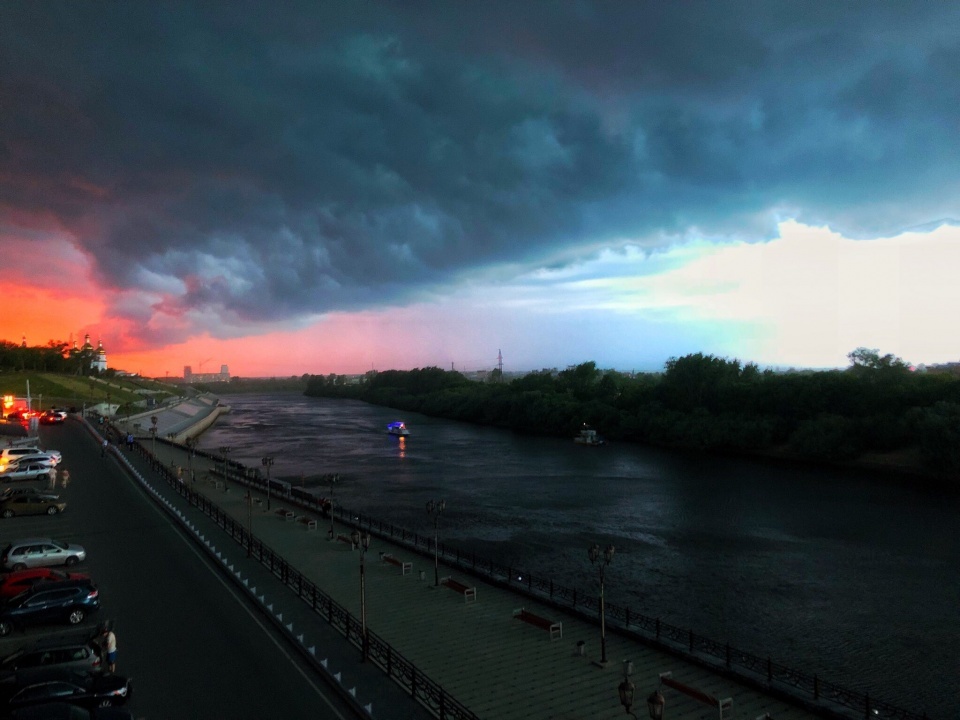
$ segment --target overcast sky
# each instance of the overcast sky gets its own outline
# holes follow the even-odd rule
[[[102,339],[111,366],[158,376],[229,365],[234,376],[281,375],[421,367],[493,368],[501,349],[506,371],[560,367],[589,360],[619,370],[658,370],[668,358],[697,351],[778,366],[844,367],[849,351],[865,345],[918,364],[960,360],[960,225],[960,4],[935,2],[326,2],[7,2],[0,4],[0,289],[6,299],[0,338],[40,346],[50,340]]]

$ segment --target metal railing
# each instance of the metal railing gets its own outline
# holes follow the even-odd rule
[[[917,713],[872,697],[867,693],[852,690],[754,654],[621,606],[607,602],[605,608],[608,629],[675,654],[685,659],[730,675],[745,683],[803,706],[813,712],[829,717],[861,717],[876,720],[927,720],[926,713]],[[590,621],[600,621],[598,596],[557,584],[552,580],[442,544],[435,549],[443,561],[484,579],[574,613]],[[278,498],[327,516],[332,512],[343,524],[363,529],[428,557],[434,554],[434,537],[425,536],[340,506],[331,509],[327,499],[273,480],[271,488]],[[444,711],[446,700],[453,701],[438,685],[435,690],[418,690],[418,683],[431,684],[411,666],[401,671],[404,687],[434,712]],[[227,468],[227,481],[238,482],[265,492],[267,484],[257,470],[251,471],[237,461],[226,461],[215,454],[196,452],[216,461],[211,473],[223,475],[222,466]],[[356,645],[359,631],[350,624],[340,628]],[[380,651],[378,665],[385,669],[390,668],[389,651]],[[448,717],[474,717],[470,715],[452,715],[453,710],[445,708]],[[371,634],[370,647],[373,656],[374,640]],[[174,484],[176,480],[167,470],[166,474]],[[247,532],[235,522],[241,534]]]
[[[151,463],[151,467],[174,490],[210,518],[255,559],[288,587],[320,617],[324,619],[358,649],[362,649],[363,642],[361,621],[336,602],[308,578],[254,535],[239,521],[235,519],[206,496],[198,492],[155,458],[143,444],[138,442],[134,448]],[[368,628],[368,658],[414,699],[440,720],[479,720],[476,715],[441,686],[421,671],[401,653]],[[245,482],[245,472],[230,476],[229,481]],[[227,463],[228,467],[238,469],[239,463]]]

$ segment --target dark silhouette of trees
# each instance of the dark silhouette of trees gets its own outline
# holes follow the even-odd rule
[[[668,360],[662,373],[628,374],[600,369],[591,361],[559,371],[544,369],[507,382],[473,382],[459,373],[434,367],[404,371],[369,372],[355,384],[335,384],[319,375],[309,377],[306,394],[354,398],[425,414],[504,427],[519,433],[574,437],[585,422],[610,440],[625,440],[684,450],[762,454],[818,462],[849,463],[868,453],[881,455],[917,448],[926,471],[953,478],[960,474],[960,380],[952,375],[914,372],[902,359],[860,347],[848,355],[852,365],[845,370],[797,372],[762,371],[754,364],[697,353]]]

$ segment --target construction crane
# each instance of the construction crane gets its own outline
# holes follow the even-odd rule
[[[199,364],[198,365],[198,374],[202,374],[202,371],[203,365],[213,358],[211,357],[197,363]]]

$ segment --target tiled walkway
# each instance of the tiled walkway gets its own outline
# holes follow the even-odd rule
[[[716,698],[733,698],[732,711],[724,714],[725,718],[792,720],[819,716],[786,703],[709,670],[610,631],[607,635],[608,666],[601,668],[594,662],[599,656],[599,626],[440,564],[440,577],[450,575],[465,584],[476,587],[476,602],[466,602],[462,594],[444,586],[434,587],[433,560],[375,537],[365,557],[367,626],[483,720],[613,719],[625,716],[616,690],[623,679],[623,660],[633,661],[632,679],[637,689],[633,713],[646,718],[646,696],[658,687],[659,673],[670,671],[673,678]],[[257,506],[252,518],[253,532],[355,616],[360,616],[359,579],[360,554],[347,543],[327,540],[330,520],[316,516],[318,528],[311,530],[303,523],[279,519],[277,507],[288,507],[300,516],[304,510],[273,499],[269,512],[264,502]],[[665,717],[671,720],[720,719],[720,711],[672,688],[664,687]],[[210,480],[197,480],[196,487],[242,523],[248,523],[248,505],[239,486],[226,492]],[[562,624],[562,638],[552,639],[548,631],[512,617],[519,607]],[[166,464],[187,466],[186,452],[158,441],[157,456]],[[403,575],[399,566],[379,561],[381,551],[412,563],[412,572]],[[213,463],[199,456],[193,461],[199,478],[205,478]],[[351,529],[337,523],[337,530],[348,535]],[[578,642],[584,642],[584,654],[578,652]]]

